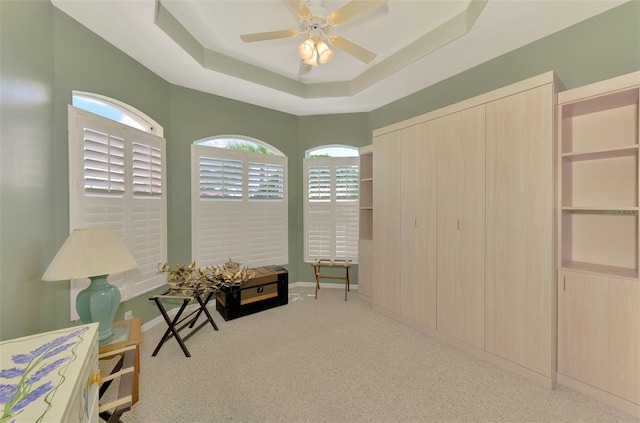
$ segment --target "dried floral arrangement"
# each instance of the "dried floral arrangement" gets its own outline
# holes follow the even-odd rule
[[[171,267],[166,263],[159,267],[159,273],[167,273],[167,281],[170,291],[175,294],[191,295],[195,293],[199,294],[210,291],[216,292],[226,288],[241,286],[254,277],[255,273],[235,262],[230,258],[222,267],[215,265],[199,268],[195,267],[195,262],[192,262],[188,265],[178,265]]]

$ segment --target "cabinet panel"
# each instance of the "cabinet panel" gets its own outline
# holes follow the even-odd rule
[[[453,114],[430,122],[429,137],[438,140],[437,211],[437,327],[440,331],[484,350],[485,294],[484,274],[485,270],[485,126],[484,105]]]
[[[549,84],[488,103],[486,107],[486,193],[486,350],[548,377],[552,377],[554,340],[553,302],[554,212],[553,165],[553,85]]]
[[[400,313],[400,250],[401,246],[399,233],[400,229],[399,221],[400,215],[400,190],[398,189],[400,181],[400,153],[397,133],[381,135],[374,138],[374,146],[373,177],[375,182],[374,186],[373,207],[375,211],[373,218],[373,303],[391,312]]]
[[[400,198],[401,202],[400,235],[401,239],[400,271],[401,287],[401,315],[432,329],[436,328],[436,191],[437,142],[427,137],[427,124],[421,124],[399,131],[401,158]]]
[[[371,145],[360,148],[359,153],[360,158],[359,163],[359,231],[358,254],[358,296],[370,303],[372,299],[373,283],[372,275],[373,273],[373,259],[372,255],[373,251],[372,241],[373,235],[373,147]]]
[[[372,249],[372,239],[359,239],[358,264],[358,293],[359,297],[364,296],[366,301],[371,301],[372,295],[372,282],[373,278],[372,271],[373,262],[372,257],[373,252]]]
[[[560,274],[560,281],[558,289],[558,372],[567,376],[640,405],[640,328],[640,285],[637,280],[620,279],[574,272],[565,272]]]

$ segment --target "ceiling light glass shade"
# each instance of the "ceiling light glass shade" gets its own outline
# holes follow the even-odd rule
[[[101,342],[106,341],[113,336],[112,322],[120,302],[120,293],[118,288],[108,283],[106,278],[110,274],[124,271],[138,267],[136,261],[112,229],[105,228],[93,228],[89,229],[77,229],[72,232],[53,259],[43,276],[41,280],[48,281],[65,280],[88,277],[91,282],[87,288],[79,293],[76,299],[76,308],[83,323],[99,322],[99,338]]]
[[[316,48],[318,56],[318,60],[320,64],[324,64],[330,61],[332,58],[334,54],[333,50],[330,49],[327,45],[327,44],[322,41],[318,41],[316,44]]]
[[[314,46],[312,57],[311,55],[311,58],[303,60],[303,63],[313,66],[317,67],[318,65],[318,56],[317,51]]]
[[[314,41],[310,38],[299,44],[298,49],[298,53],[300,57],[304,60],[311,60],[315,53],[314,45]]]

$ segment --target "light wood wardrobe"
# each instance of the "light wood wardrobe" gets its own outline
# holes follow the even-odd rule
[[[498,90],[374,131],[373,136],[373,214],[370,298],[375,309],[430,333],[547,386],[552,386],[556,377],[556,294],[554,212],[555,194],[554,169],[554,111],[557,82],[552,71]]]

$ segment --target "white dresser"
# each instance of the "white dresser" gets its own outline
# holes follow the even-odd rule
[[[99,323],[93,323],[0,342],[0,422],[98,422],[98,390],[99,376],[97,331]]]

